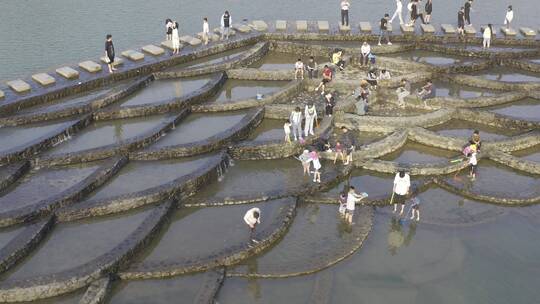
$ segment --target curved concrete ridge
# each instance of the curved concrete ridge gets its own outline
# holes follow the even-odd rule
[[[489,152],[489,159],[490,159],[498,163],[520,171],[526,172],[527,173],[540,175],[540,163],[513,156],[513,155],[501,151],[493,150]]]
[[[252,80],[275,81],[294,81],[294,72],[292,69],[282,70],[264,70],[255,68],[243,67],[238,67],[238,68],[227,70],[226,72],[229,79],[242,80]]]
[[[536,204],[540,203],[540,196],[528,198],[521,198],[497,197],[489,194],[481,193],[475,193],[471,191],[454,186],[439,178],[435,178],[434,181],[437,185],[446,190],[454,193],[464,197],[470,198],[476,200],[487,202],[492,204],[506,206],[522,206]]]
[[[31,253],[31,252],[45,237],[54,224],[54,220],[52,216],[51,216],[39,222],[33,224],[27,227],[19,234],[2,248],[0,250],[0,273],[7,271],[19,261]]]
[[[107,161],[82,181],[56,195],[39,201],[34,204],[11,210],[0,213],[0,227],[4,227],[30,221],[41,216],[52,213],[57,209],[74,203],[89,193],[103,184],[113,175],[123,167],[128,160],[124,157],[118,157]]]
[[[291,41],[287,40],[270,40],[270,51],[273,51],[283,53],[291,53],[306,57],[312,56],[317,57],[325,57],[329,59],[332,53],[338,46],[334,46],[321,44],[317,44],[317,41],[312,41],[313,43],[302,42],[302,40]],[[389,46],[379,46],[375,45],[371,46],[371,49],[374,54],[389,54],[415,50],[415,46],[412,42],[405,44],[397,44]],[[350,55],[352,54],[357,55],[363,41],[358,40],[358,47],[338,47],[343,50],[345,55]]]
[[[292,223],[296,212],[297,198],[290,198],[288,204],[288,208],[284,208],[279,214],[275,223],[265,230],[256,231],[255,236],[260,241],[256,245],[250,246],[247,242],[243,244],[224,249],[219,252],[213,253],[206,257],[199,258],[196,260],[187,260],[160,262],[150,263],[152,262],[132,264],[127,270],[117,273],[121,279],[139,279],[162,278],[203,271],[220,267],[233,265],[249,257],[253,256],[262,252],[280,240],[284,235]]]
[[[225,267],[214,269],[206,273],[204,281],[193,303],[194,304],[212,304],[217,303],[217,295],[220,289],[223,284],[225,277]]]
[[[441,135],[437,133],[423,128],[418,127],[408,128],[408,139],[415,142],[425,145],[452,151],[457,151],[461,152],[463,147],[467,140],[467,138],[459,138]]]
[[[181,109],[190,107],[190,105],[202,102],[216,94],[221,89],[227,78],[225,73],[217,73],[203,86],[195,91],[180,97],[154,102],[139,105],[123,106],[112,108],[106,108],[94,113],[94,120],[106,120],[138,117],[157,114],[162,114]]]
[[[261,107],[250,110],[240,121],[230,128],[208,138],[193,142],[184,144],[154,148],[151,146],[144,150],[130,153],[130,158],[140,160],[152,160],[191,156],[205,153],[222,148],[223,146],[235,141],[246,137],[250,131],[260,124],[264,116],[264,108]]]
[[[40,122],[63,118],[91,112],[112,104],[132,94],[144,86],[151,76],[147,76],[137,80],[125,88],[119,89],[113,89],[87,101],[80,102],[69,105],[65,105],[61,103],[49,107],[44,109],[33,112],[4,117],[0,118],[0,125],[10,126],[14,126],[36,122]]]
[[[211,103],[195,105],[191,106],[192,112],[218,112],[238,110],[262,106],[297,95],[302,88],[302,82],[296,81],[292,81],[286,85],[279,91],[274,92],[267,95],[260,100],[254,98],[238,101],[227,103]]]
[[[127,262],[133,255],[137,251],[155,235],[173,208],[174,202],[170,201],[155,208],[152,212],[135,231],[113,249],[99,257],[81,266],[54,274],[47,275],[21,280],[5,280],[0,283],[0,301],[5,302],[10,302],[31,301],[56,296],[74,291],[83,287],[107,273],[114,271],[122,263]]]
[[[410,175],[420,175],[424,176],[437,175],[442,175],[456,172],[468,167],[468,162],[463,161],[458,163],[449,163],[448,161],[444,161],[428,164],[422,164],[412,163],[404,164],[393,161],[386,161],[375,159],[370,159],[363,161],[355,161],[353,165],[369,170],[384,173],[394,173],[402,168],[406,168]]]
[[[79,304],[99,304],[104,303],[106,297],[111,287],[112,281],[111,276],[106,276],[106,277],[96,280],[90,284],[88,288],[83,296],[79,302]]]
[[[527,131],[525,130],[540,129],[540,122],[536,122],[525,120],[516,119],[516,118],[505,115],[500,114],[487,111],[483,111],[478,109],[474,109],[458,108],[454,114],[453,118],[472,122],[481,122],[487,125],[501,128]]]
[[[444,108],[436,111],[415,116],[398,117],[382,116],[360,116],[353,114],[345,114],[338,122],[353,129],[363,131],[370,131],[372,126],[385,126],[399,128],[419,126],[424,127],[428,127],[441,124],[450,120],[456,111],[455,109],[449,108]]]
[[[33,140],[20,146],[16,147],[0,152],[0,164],[7,164],[29,158],[40,152],[52,147],[60,143],[70,136],[70,134],[74,134],[88,125],[91,120],[91,116],[89,115],[71,122],[67,122],[64,125],[60,126],[55,130],[47,133],[47,134]]]
[[[249,65],[265,56],[269,48],[269,42],[258,42],[254,47],[221,63],[215,64],[205,64],[201,66],[187,67],[179,71],[170,71],[156,72],[155,75],[157,79],[167,79],[183,77],[192,77],[224,71],[235,67],[245,65]]]
[[[295,272],[277,273],[246,273],[248,272],[230,270],[226,272],[227,277],[265,278],[282,278],[306,275],[318,272],[328,268],[344,260],[359,250],[362,246],[367,237],[371,231],[373,225],[374,211],[374,207],[363,206],[359,206],[353,229],[357,229],[355,237],[356,244],[347,250],[348,251],[337,257],[327,261],[323,261],[313,269],[303,270]]]
[[[493,80],[485,79],[479,76],[475,76],[463,74],[453,74],[447,76],[452,82],[463,85],[495,90],[514,91],[531,91],[540,89],[540,82],[509,82]]]
[[[117,154],[125,154],[131,150],[145,147],[159,138],[181,120],[185,114],[181,113],[180,115],[166,119],[156,127],[140,135],[138,135],[126,140],[119,144],[113,144],[81,151],[44,156],[39,157],[35,161],[49,165],[70,164],[99,160],[107,158]]]
[[[226,159],[226,154],[223,152],[213,156],[191,173],[164,184],[144,190],[127,194],[114,196],[109,198],[96,200],[92,199],[60,209],[56,213],[59,222],[79,220],[84,218],[102,216],[124,212],[152,204],[155,204],[171,197],[188,197],[197,190],[205,183],[217,177],[216,168],[222,164]]]
[[[532,72],[536,73],[540,73],[540,64],[530,61],[530,59],[507,59],[502,62],[505,66],[508,66],[516,68],[520,70]]]
[[[501,51],[493,52],[488,50],[484,50],[478,49],[479,50],[461,48],[453,46],[448,46],[444,44],[421,43],[418,45],[418,49],[429,51],[433,51],[447,54],[468,57],[476,57],[481,58],[496,59],[513,58],[518,54],[524,57],[532,57],[540,55],[540,50],[537,48],[524,49],[519,52],[511,51]],[[479,45],[481,45],[481,41],[479,41]]]
[[[31,163],[28,161],[22,161],[22,162],[5,165],[5,167],[1,168],[0,175],[0,193],[7,188],[24,175],[29,171],[31,167]]]
[[[430,104],[435,104],[464,108],[478,108],[494,106],[513,102],[527,97],[527,92],[505,92],[495,95],[497,96],[486,96],[471,98],[463,99],[444,97],[436,97],[432,99],[428,99]]]
[[[491,150],[499,150],[505,152],[512,152],[529,148],[540,144],[540,130],[535,130],[516,136],[506,139],[491,141],[483,143],[483,148]]]

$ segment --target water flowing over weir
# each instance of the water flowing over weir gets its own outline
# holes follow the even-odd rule
[[[88,63],[50,75],[57,82],[46,86],[38,83],[47,77],[34,77],[26,94],[15,91],[25,86],[19,82],[0,88],[4,94],[0,104],[0,134],[6,143],[0,150],[0,303],[15,302],[52,303],[170,303],[172,299],[187,303],[302,303],[387,302],[424,303],[444,302],[481,303],[529,302],[540,296],[534,283],[538,275],[540,194],[540,123],[535,114],[540,114],[540,42],[532,38],[497,35],[490,50],[478,48],[481,42],[473,33],[462,38],[424,26],[419,33],[394,27],[393,45],[376,46],[378,36],[364,24],[346,29],[324,21],[254,21],[232,25],[236,34],[228,41],[213,41],[205,47],[198,38],[184,36],[181,55],[169,56],[168,43],[125,53],[118,72],[109,76],[105,65]],[[294,60],[313,56],[323,67],[336,47],[345,51],[346,67],[326,86],[336,99],[333,116],[325,116],[323,96],[315,90],[321,79],[294,79]],[[302,166],[295,157],[327,138],[333,148],[342,138],[344,125],[356,143],[352,164],[347,167],[329,151],[321,151],[321,183],[302,175]],[[369,68],[360,64],[359,50],[365,39],[377,57],[375,68],[388,70],[393,77],[379,81],[371,91],[367,115],[359,115],[352,92],[365,77]],[[412,182],[411,195],[421,199],[421,221],[410,220],[410,203],[406,208],[406,217],[393,214],[390,202],[394,175],[399,168],[409,171]],[[319,117],[314,132],[303,141],[284,142],[283,125],[293,109],[311,103],[315,105]],[[350,185],[370,196],[356,208],[352,226],[338,217],[338,195]],[[467,161],[459,161],[462,149],[474,130],[479,130],[483,141],[476,180],[468,178]],[[402,79],[408,79],[414,89],[423,87],[429,78],[440,90],[425,102],[412,93],[400,108],[395,91]],[[250,231],[242,220],[247,209],[260,208],[261,220],[250,242]],[[75,81],[60,75],[76,71]]]

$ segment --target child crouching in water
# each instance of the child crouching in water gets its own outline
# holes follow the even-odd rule
[[[304,150],[302,154],[300,155],[298,159],[301,161],[303,168],[303,173],[304,177],[306,175],[310,176],[310,154],[308,150]]]
[[[291,125],[290,120],[287,120],[284,124],[283,128],[284,128],[285,137],[284,139],[286,143],[291,143],[290,132],[291,134]]]

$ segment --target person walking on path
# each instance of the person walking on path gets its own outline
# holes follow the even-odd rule
[[[492,24],[488,24],[488,25],[485,29],[484,27],[483,36],[483,48],[485,49],[490,48],[490,45],[493,32]]]
[[[457,22],[458,20],[458,26],[457,31],[459,35],[463,36],[464,35],[465,17],[465,8],[463,7],[462,6],[458,12]]]
[[[230,27],[232,23],[232,18],[229,12],[227,11],[225,11],[221,19],[221,25],[222,33],[221,40],[225,40],[229,38]]]
[[[391,202],[394,206],[393,212],[395,213],[397,210],[397,205],[400,204],[401,208],[400,215],[402,215],[404,211],[406,195],[407,197],[411,185],[410,180],[410,176],[404,170],[400,170],[395,176],[393,184],[393,192]]]
[[[389,22],[392,23],[395,18],[399,16],[400,24],[404,24],[403,18],[402,15],[403,4],[401,0],[396,0],[396,9],[392,17]]]
[[[505,15],[504,25],[506,25],[506,28],[509,29],[510,29],[511,22],[513,21],[514,15],[512,5],[509,5],[507,9],[506,16]]]
[[[172,26],[173,24],[171,19],[167,18],[165,22],[166,28],[166,40],[168,41],[172,39]]]
[[[385,14],[383,18],[381,18],[380,23],[380,31],[378,44],[380,47],[382,38],[385,37],[388,45],[392,45],[392,43],[390,41],[389,33],[388,28],[389,14]]]
[[[112,35],[107,33],[106,37],[105,48],[105,54],[108,67],[109,71],[109,73],[112,73],[117,70],[114,66],[115,52],[114,45],[112,39]]]
[[[248,210],[244,216],[244,221],[248,226],[250,230],[250,242],[257,243],[259,242],[254,238],[256,226],[260,224],[261,212],[259,208],[253,208]]]
[[[430,24],[431,20],[432,8],[432,0],[427,0],[426,4],[425,5],[425,16],[424,20],[426,24]]]
[[[341,3],[341,22],[342,26],[349,26],[349,14],[350,2],[347,0],[342,0]]]
[[[325,115],[331,117],[332,117],[333,113],[333,109],[336,103],[335,100],[334,96],[330,93],[329,93],[325,95]]]
[[[415,0],[417,12],[417,19],[419,16],[420,20],[421,18],[422,24],[425,24],[425,11],[424,6],[421,2],[421,0]],[[416,23],[416,18],[415,21]]]
[[[305,121],[304,134],[306,138],[310,135],[314,135],[314,124],[317,118],[317,113],[315,105],[312,103],[310,103],[305,106],[305,114],[304,112]]]
[[[302,133],[301,122],[302,124],[302,113],[300,107],[296,107],[292,112],[289,118],[290,123],[291,121],[292,129],[292,133],[295,141],[299,140],[303,140]]]
[[[175,21],[173,22],[172,31],[172,39],[173,55],[179,53],[180,43],[179,39],[178,26],[179,26],[177,22]]]
[[[208,44],[209,36],[209,28],[208,19],[209,18],[205,17],[203,19],[203,32],[202,30],[203,37],[203,41],[204,45],[206,45]]]
[[[354,215],[355,207],[356,203],[367,197],[366,193],[357,194],[354,186],[350,186],[349,189],[347,196],[346,205],[345,217],[346,221],[350,224],[353,224],[352,220]]]
[[[472,25],[471,21],[470,14],[472,10],[472,6],[473,0],[467,0],[467,1],[464,5],[464,16],[465,20],[467,23],[467,25]]]
[[[368,65],[369,57],[370,53],[371,55],[371,50],[370,45],[366,42],[368,41],[364,41],[361,47],[361,54],[360,63],[363,67],[363,65]]]

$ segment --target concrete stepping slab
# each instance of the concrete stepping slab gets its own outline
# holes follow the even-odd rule
[[[251,28],[248,26],[244,24],[233,24],[232,27],[235,30],[241,33],[247,33],[251,32]]]
[[[413,34],[414,32],[414,27],[410,26],[406,24],[401,24],[400,26],[402,33],[407,34]]]
[[[63,67],[56,69],[56,73],[67,79],[75,79],[79,77],[79,72],[76,70],[70,67],[66,67],[68,66],[64,67]]]
[[[165,48],[171,50],[173,50],[172,40],[168,40],[161,42],[161,44],[160,45]],[[180,43],[180,50],[183,46],[182,43],[181,45]]]
[[[359,25],[360,31],[364,33],[371,33],[372,31],[373,30],[371,25],[370,22],[360,22]]]
[[[283,20],[277,20],[275,26],[277,31],[286,31],[287,29],[287,21]]]
[[[456,32],[456,30],[454,26],[450,24],[441,24],[441,28],[444,34],[455,34]]]
[[[203,42],[199,39],[188,35],[186,35],[179,38],[180,42],[186,43],[192,46],[196,46],[201,44]]]
[[[140,52],[132,50],[126,50],[121,53],[121,55],[133,61],[139,61],[144,59],[144,54]]]
[[[221,36],[223,32],[221,27],[217,27],[219,28],[215,28],[213,32]],[[236,31],[232,29],[229,29],[229,36],[233,36],[236,35]]]
[[[165,53],[165,51],[163,48],[150,44],[142,47],[142,50],[145,52],[154,56],[159,56]]]
[[[122,65],[124,62],[125,61],[121,58],[117,57],[114,58],[113,67],[114,67]],[[104,56],[100,57],[100,62],[105,63],[103,64],[108,64],[108,57]]]
[[[328,21],[317,21],[317,24],[319,31],[326,32],[330,30],[330,26]]]
[[[257,31],[262,32],[264,32],[268,30],[268,26],[266,22],[262,20],[255,20],[251,22],[251,27]]]
[[[220,36],[214,33],[209,33],[208,36],[209,41],[218,41],[220,40]],[[197,38],[201,40],[202,42],[203,38],[203,32],[199,32],[198,34],[197,32]]]
[[[528,37],[532,37],[536,36],[536,32],[532,29],[528,27],[522,27],[521,26],[520,31],[523,35],[523,36]]]
[[[339,24],[339,31],[345,33],[350,32],[351,30],[350,24],[349,26],[345,26],[340,23]]]
[[[20,79],[18,79],[16,80],[8,81],[6,84],[13,90],[18,93],[23,93],[31,90],[31,86],[27,83],[24,81]]]
[[[43,86],[46,86],[54,84],[56,82],[55,78],[46,73],[40,73],[32,75],[32,79],[36,82]]]
[[[514,29],[510,28],[508,29],[505,27],[503,27],[500,29],[502,33],[506,36],[516,36],[517,34],[517,33]]]
[[[296,30],[299,32],[306,32],[308,29],[308,24],[306,20],[300,20],[296,21]]]
[[[87,60],[89,61],[84,61],[79,63],[78,66],[84,70],[90,73],[96,73],[101,71],[102,69],[101,65],[93,61]]]
[[[0,91],[0,99],[3,99],[5,97],[5,93],[1,90]]]
[[[469,25],[466,25],[464,28],[465,34],[470,35],[476,35],[477,31],[476,30],[473,26]]]
[[[420,25],[423,33],[426,34],[434,34],[435,32],[435,27],[431,24],[422,24]]]

